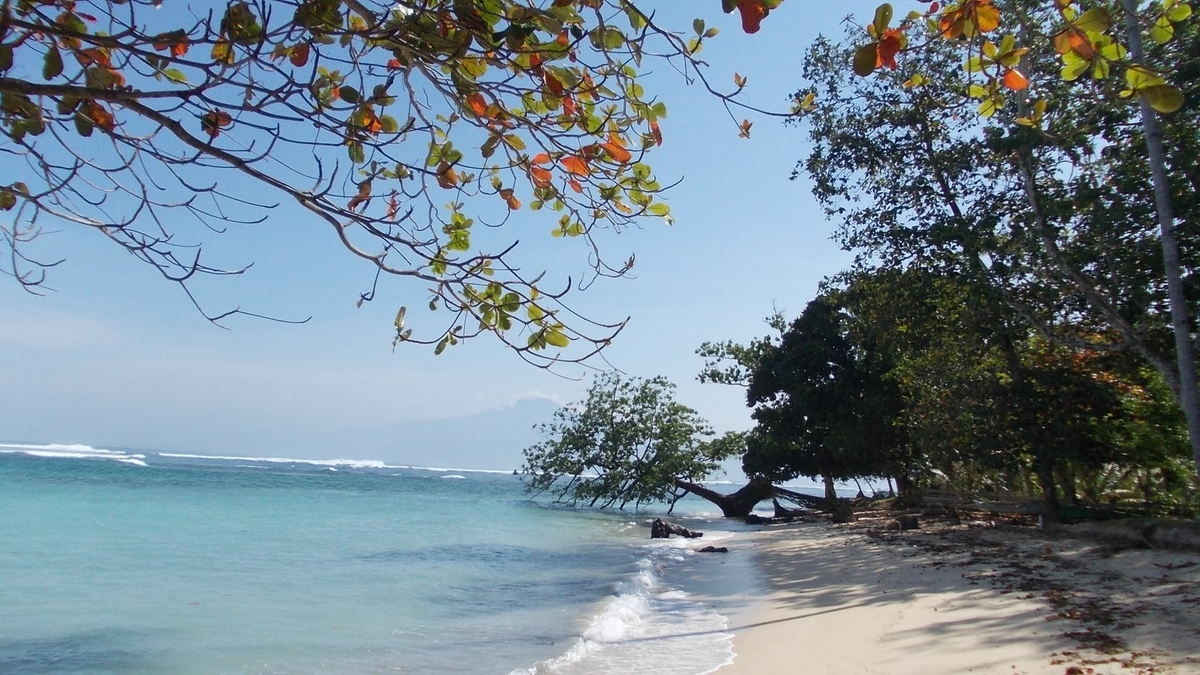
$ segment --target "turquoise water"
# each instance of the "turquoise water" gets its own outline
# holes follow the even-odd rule
[[[690,547],[681,540],[649,541],[646,526],[653,514],[601,513],[560,508],[528,499],[515,475],[388,467],[376,462],[238,459],[97,450],[84,446],[0,446],[0,673],[704,673],[725,664],[732,655],[727,619],[683,592]],[[709,509],[697,501],[696,517]]]

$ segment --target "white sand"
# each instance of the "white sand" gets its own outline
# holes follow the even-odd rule
[[[1200,673],[1200,554],[1126,549],[1120,553],[1091,542],[1026,530],[927,524],[918,532],[883,531],[883,521],[866,522],[837,527],[825,522],[769,526],[740,538],[729,555],[753,556],[765,581],[761,596],[709,599],[730,616],[736,656],[718,675],[790,673],[817,674],[861,673],[929,675],[968,673]]]

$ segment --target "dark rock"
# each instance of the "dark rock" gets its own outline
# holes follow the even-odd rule
[[[728,548],[723,546],[719,547],[713,546],[706,546],[698,550],[698,552],[713,553],[728,553]]]
[[[756,525],[771,524],[775,522],[775,518],[761,516],[756,514],[749,514],[743,519],[746,524]]]
[[[846,523],[855,522],[857,519],[851,506],[845,504],[841,504],[834,509],[831,515],[832,522],[841,524],[842,523]]]
[[[703,536],[703,533],[689,530],[679,525],[656,518],[651,525],[651,539],[668,538],[673,534],[681,536],[685,538],[698,538]]]
[[[911,530],[919,528],[919,522],[917,517],[913,515],[901,515],[896,520],[901,530]]]

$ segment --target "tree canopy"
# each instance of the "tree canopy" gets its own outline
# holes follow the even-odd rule
[[[70,0],[14,1],[0,8],[0,149],[7,158],[0,180],[0,210],[11,212],[2,229],[9,274],[35,293],[59,261],[34,242],[45,230],[61,226],[92,228],[183,287],[211,321],[241,312],[203,309],[189,290],[197,275],[241,273],[208,260],[199,247],[204,233],[261,222],[280,199],[294,202],[333,230],[345,249],[383,274],[412,279],[428,288],[428,307],[445,312],[443,331],[416,336],[398,313],[397,340],[436,344],[436,352],[480,334],[495,335],[527,359],[544,365],[562,358],[583,359],[604,346],[624,325],[575,317],[564,302],[569,289],[604,276],[623,276],[634,259],[609,261],[596,241],[599,231],[624,229],[644,218],[670,218],[647,154],[662,143],[667,105],[644,87],[645,59],[665,60],[704,79],[697,51],[718,32],[697,18],[689,36],[657,24],[652,12],[619,0],[558,0],[537,4],[508,0],[239,0],[187,7],[170,0],[112,0],[86,5]],[[543,280],[544,262],[522,260],[516,235],[491,233],[524,212],[551,212],[546,234],[579,244],[591,270],[581,278]],[[722,0],[724,12],[739,11],[750,33],[782,0]],[[374,286],[359,301],[374,298]]]
[[[943,39],[944,18],[929,27],[934,37],[865,79],[848,74],[843,64],[862,48],[854,31],[842,45],[822,40],[809,51],[804,76],[812,85],[796,94],[819,102],[805,117],[815,149],[799,168],[814,180],[814,193],[836,224],[842,245],[859,253],[859,267],[928,268],[987,284],[1043,338],[1080,350],[1122,350],[1137,354],[1160,373],[1191,417],[1197,417],[1192,349],[1195,318],[1185,300],[1196,292],[1189,281],[1195,262],[1192,151],[1197,124],[1194,97],[1194,24],[1177,21],[1136,59],[1122,47],[1096,54],[1088,79],[1075,70],[1064,72],[1064,40],[1074,35],[1088,44],[1117,44],[1121,17],[1139,29],[1156,26],[1161,7],[1135,9],[1106,4],[1087,18],[1062,4],[1014,0],[954,6],[978,18],[994,11],[997,23],[953,41]],[[1161,119],[1152,109],[1128,105],[1122,98],[1133,97],[1149,105],[1141,91],[1106,76],[1118,66],[1136,74],[1141,67],[1177,76],[1181,103]],[[1019,62],[1022,87],[1003,95],[1002,81]],[[992,44],[986,34],[1020,33],[1024,46]],[[1160,185],[1166,185],[1171,198],[1164,202]],[[1191,434],[1195,453],[1200,435]]]
[[[559,408],[552,422],[542,425],[543,441],[525,450],[524,476],[530,492],[549,492],[562,501],[602,507],[634,505],[659,501],[673,504],[695,484],[719,470],[721,462],[742,452],[744,447],[737,435],[713,439],[714,432],[696,411],[673,400],[675,386],[664,378],[626,378],[613,371],[596,377],[584,401]]]

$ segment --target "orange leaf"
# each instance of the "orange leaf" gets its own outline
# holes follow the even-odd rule
[[[651,132],[657,146],[661,146],[663,142],[663,137],[659,125],[655,122],[651,122],[650,125]]]
[[[374,112],[372,107],[368,106],[361,110],[361,125],[365,131],[373,135],[378,135],[383,129],[383,125],[381,121]]]
[[[397,58],[392,58],[387,62],[386,67],[389,70],[394,70],[399,69],[401,65]]]
[[[551,162],[550,156],[546,153],[540,153],[532,158],[531,162],[536,165],[549,165]]]
[[[579,157],[573,156],[565,156],[560,161],[565,170],[571,174],[585,177],[590,175],[590,170],[586,161]]]
[[[487,109],[487,101],[481,92],[476,92],[467,97],[467,103],[471,110],[479,117],[485,117]]]
[[[630,161],[632,157],[630,152],[622,147],[611,141],[600,143],[600,147],[603,148],[614,161],[620,164],[624,164]]]
[[[310,48],[308,44],[304,43],[299,43],[291,48],[290,57],[290,62],[297,67],[303,67],[308,61],[310,53]]]
[[[574,116],[576,111],[576,107],[574,99],[569,94],[563,97],[563,111],[566,116]]]
[[[202,128],[211,138],[215,138],[220,132],[220,129],[225,128],[231,125],[233,121],[229,113],[222,111],[211,111],[201,117]]]
[[[582,194],[583,190],[582,185],[576,180],[573,179],[568,181],[568,185],[574,192]]]
[[[451,165],[443,161],[438,170],[437,177],[437,181],[442,188],[447,189],[451,189],[458,185],[458,177],[456,172]]]
[[[398,212],[399,208],[399,203],[395,191],[393,191],[388,200],[387,207],[387,219],[394,219]]]
[[[552,175],[550,171],[541,167],[535,166],[530,169],[531,176],[534,185],[541,188],[550,187],[552,183]]]
[[[738,0],[737,5],[739,11],[741,15],[742,26],[745,33],[752,34],[759,31],[762,19],[766,16],[767,10],[763,3],[763,0]]]
[[[1000,14],[998,9],[991,5],[991,0],[979,0],[979,4],[976,10],[976,24],[980,32],[989,32],[998,28],[1000,24]]]
[[[568,46],[570,40],[568,31],[564,28],[558,35],[556,39],[556,45],[564,47]]]
[[[357,195],[350,200],[347,207],[349,211],[353,212],[358,206],[367,204],[370,199],[372,188],[372,180],[367,180],[360,184]]]
[[[1021,73],[1014,69],[1008,69],[1003,76],[1003,84],[1010,89],[1015,90],[1022,90],[1027,88],[1029,83],[1027,78]]]
[[[179,42],[172,46],[171,51],[172,55],[176,57],[182,57],[188,52],[189,44],[186,38],[182,38]]]
[[[502,189],[499,193],[501,197],[505,200],[510,210],[519,210],[521,207],[521,202],[514,194],[513,189]]]
[[[548,90],[556,97],[562,96],[564,92],[564,86],[558,79],[548,72],[544,74],[544,81]]]
[[[898,65],[895,58],[901,48],[903,40],[903,35],[899,29],[887,29],[878,42],[876,66],[877,68],[884,65],[893,70],[897,69]]]
[[[87,117],[98,127],[106,131],[112,131],[115,127],[115,120],[113,114],[95,101],[91,100],[87,100],[83,105],[83,110]]]

